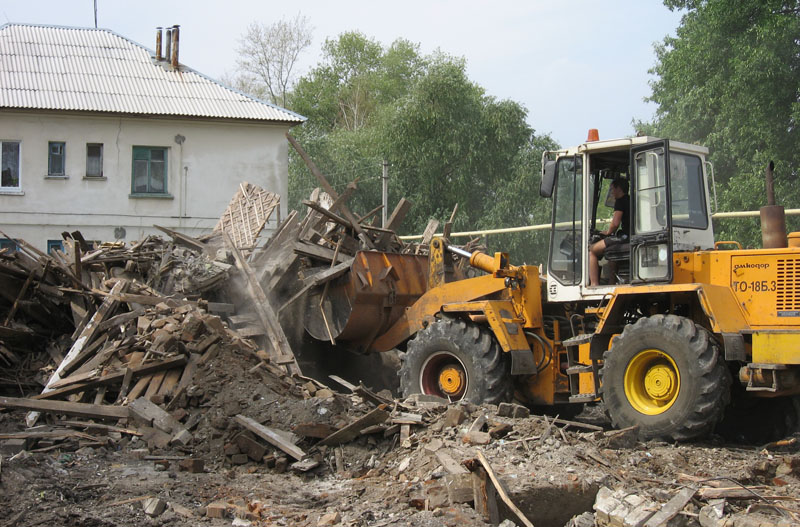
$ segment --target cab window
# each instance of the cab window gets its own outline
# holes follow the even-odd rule
[[[549,274],[565,285],[575,285],[581,282],[581,255],[583,244],[581,218],[583,206],[582,199],[582,157],[563,157],[558,160],[556,171],[556,184],[554,201],[553,222],[550,257],[548,269]]]
[[[706,229],[708,225],[708,218],[706,211],[705,196],[702,165],[700,158],[692,155],[670,152],[670,163],[672,223],[674,227],[679,227],[699,229]]]

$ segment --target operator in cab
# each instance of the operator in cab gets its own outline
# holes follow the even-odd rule
[[[615,200],[613,210],[613,215],[608,229],[602,233],[605,237],[592,245],[589,254],[589,273],[591,286],[598,286],[600,277],[600,260],[608,247],[628,242],[630,230],[630,201],[628,193],[629,187],[628,181],[618,177],[611,182],[610,191]]]

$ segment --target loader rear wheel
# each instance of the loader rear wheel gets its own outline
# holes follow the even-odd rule
[[[401,358],[402,364],[399,372],[401,389],[404,396],[420,393],[434,395],[453,401],[464,400],[475,403],[499,403],[507,400],[510,393],[511,381],[509,361],[492,335],[485,328],[454,318],[443,318],[421,331],[408,343],[406,355]]]
[[[608,414],[617,429],[638,425],[640,437],[659,438],[678,441],[701,437],[710,433],[721,419],[730,398],[731,377],[715,341],[709,332],[688,319],[673,315],[657,315],[645,318],[625,327],[622,334],[615,338],[611,347],[604,355],[604,364],[601,370],[602,396]]]

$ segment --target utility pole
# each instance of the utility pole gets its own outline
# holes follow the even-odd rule
[[[96,30],[98,26],[97,19],[97,0],[94,0],[94,26]]]
[[[388,163],[386,159],[384,159],[382,167],[383,167],[382,174],[382,227],[386,229],[387,221],[388,197]]]

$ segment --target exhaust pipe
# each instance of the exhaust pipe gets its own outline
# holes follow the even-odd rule
[[[783,206],[776,205],[774,193],[774,164],[771,160],[766,169],[765,173],[767,197],[768,205],[760,208],[760,216],[762,235],[762,248],[784,248],[788,247],[785,218],[785,211]]]

